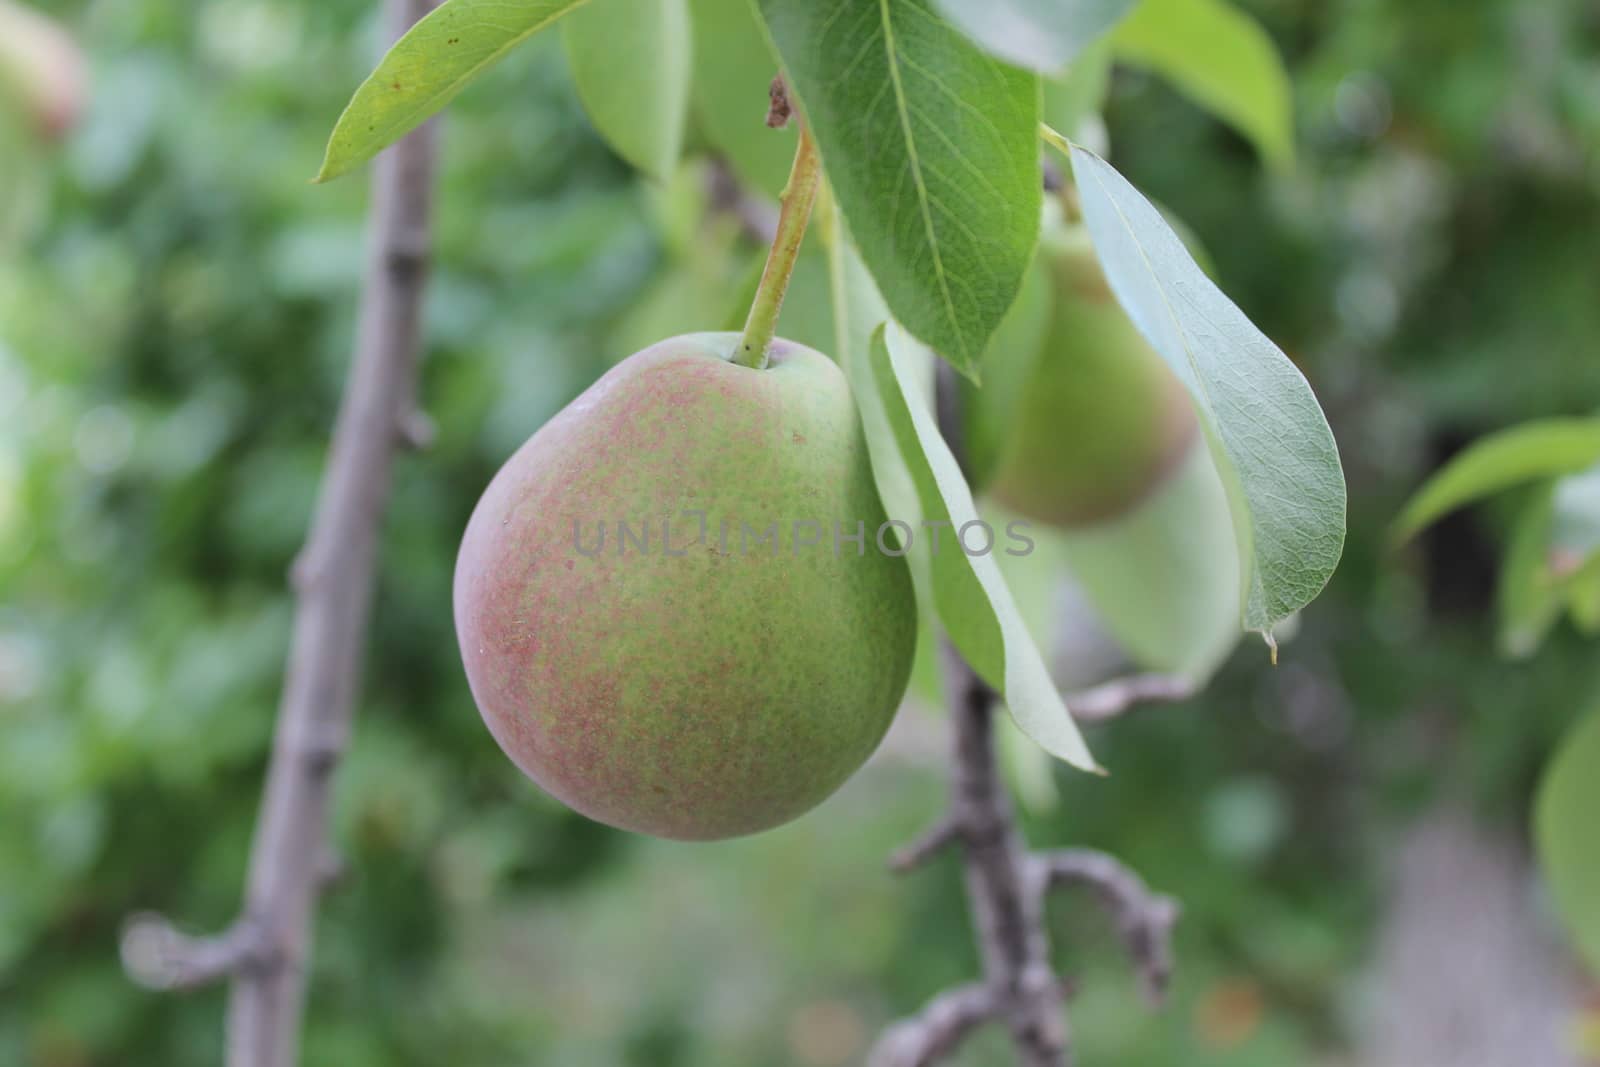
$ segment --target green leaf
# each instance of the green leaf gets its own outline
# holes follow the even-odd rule
[[[1313,393],[1301,372],[1205,275],[1159,212],[1105,161],[1073,145],[1070,154],[1086,222],[1110,286],[1136,326],[1189,389],[1229,495],[1240,554],[1245,628],[1269,634],[1275,625],[1311,601],[1327,583],[1341,555],[1345,532],[1346,492],[1335,441]]]
[[[670,179],[681,153],[688,108],[691,73],[691,28],[686,0],[592,0],[562,22],[563,41],[578,94],[595,127],[620,156],[639,169],[663,181]]]
[[[1026,555],[1009,555],[1003,551],[993,554],[1001,574],[1012,594],[1012,599],[1036,646],[1042,650],[1057,650],[1068,637],[1067,630],[1069,622],[1062,611],[1063,587],[1070,582],[1066,545],[1060,530],[1053,527],[1031,521],[989,498],[981,496],[977,500],[980,516],[998,531],[1006,531],[1008,524],[1017,523],[1013,528],[1031,541]],[[1047,655],[1047,665],[1052,668],[1052,677],[1058,677],[1054,664]],[[1072,680],[1067,678],[1059,688],[1065,688]],[[963,414],[972,409],[963,407]]]
[[[1391,534],[1394,542],[1402,542],[1447,513],[1472,501],[1532,480],[1579,472],[1600,461],[1600,419],[1554,418],[1527,423],[1482,439],[1456,456],[1419,489],[1396,520]]]
[[[1221,0],[1144,0],[1134,12],[1114,30],[1113,41],[1117,59],[1158,72],[1197,103],[1250,139],[1270,166],[1290,166],[1294,157],[1292,87],[1282,60],[1268,34],[1250,16]]]
[[[876,330],[869,355],[872,377],[902,458],[911,473],[922,508],[925,523],[948,523],[938,551],[917,531],[923,551],[929,552],[934,606],[950,638],[974,669],[1002,695],[1018,728],[1052,754],[1084,770],[1098,770],[1053,681],[991,553],[970,555],[959,546],[969,523],[981,523],[971,492],[927,405],[908,386],[914,379],[908,367],[906,338],[888,339],[891,322]],[[1006,542],[995,532],[996,552]]]
[[[374,72],[358,89],[335,126],[316,182],[331,180],[359,166],[426,120],[517,46],[586,0],[448,0],[411,28],[385,55]]]
[[[984,678],[1002,694],[1018,727],[1048,752],[1086,770],[1098,770],[1057,691],[992,553],[970,558],[950,543],[950,531],[979,517],[964,477],[927,410],[933,381],[898,343],[892,351],[885,339],[887,307],[839,222],[829,198],[818,204],[833,283],[838,355],[849,379],[862,418],[876,481],[888,515],[912,524],[914,536],[909,557],[920,606],[934,609],[952,642]],[[933,553],[924,522],[943,521],[942,552]]]
[[[1061,532],[1069,567],[1108,631],[1141,669],[1181,676],[1198,684],[1205,681],[1238,642],[1241,582],[1228,496],[1207,449],[1196,443],[1179,465],[1131,513],[1107,522]]]
[[[961,383],[965,467],[974,486],[989,486],[1013,435],[1013,423],[1030,385],[1055,318],[1056,293],[1048,263],[1043,255],[1037,257],[1024,277],[1021,292],[992,337],[982,364],[982,384]],[[1055,224],[1059,213],[1053,199],[1045,204],[1046,232]]]
[[[934,607],[949,637],[974,670],[1002,695],[1018,727],[1048,752],[1084,770],[1098,770],[1027,629],[992,553],[969,555],[956,541],[967,524],[981,523],[968,486],[917,388],[903,335],[889,341],[890,322],[875,329],[866,360],[854,359],[847,368],[866,429],[875,469],[881,457],[908,470],[924,517],[912,537],[911,554],[922,553],[930,572]],[[933,549],[931,524],[942,524],[938,549]],[[966,533],[976,550],[983,534]],[[997,530],[994,552],[1006,543]]]
[[[984,347],[1018,292],[1038,235],[1041,195],[1037,139],[1038,90],[1033,77],[985,55],[932,11],[927,0],[759,0],[760,7],[820,148],[831,186],[862,256],[895,317],[964,373],[972,377]]]
[[[694,109],[701,130],[710,145],[725,157],[740,181],[776,199],[784,187],[795,152],[798,125],[776,130],[766,127],[769,86],[780,64],[748,0],[690,0],[694,34]]]
[[[936,6],[947,19],[990,53],[1015,65],[1048,74],[1058,72],[1129,14],[1139,0],[935,0]]]
[[[1026,811],[1035,815],[1046,815],[1058,810],[1060,795],[1055,778],[1055,765],[1050,754],[1024,734],[1015,724],[1014,720],[998,720],[996,734],[998,757],[1008,782]]]
[[[882,402],[877,399],[869,365],[870,340],[879,326],[892,317],[863,261],[845,233],[830,190],[826,185],[814,212],[827,254],[830,294],[835,329],[834,354],[852,384],[871,455],[874,477],[887,514],[919,529],[923,516],[918,490],[906,460],[900,454]],[[932,579],[927,554],[913,551],[908,557],[920,607],[929,611],[933,600]],[[932,377],[917,384],[924,398],[932,396]]]
[[[1596,972],[1600,972],[1600,833],[1596,832],[1595,819],[1600,810],[1600,714],[1591,713],[1572,728],[1546,771],[1536,800],[1535,833],[1540,862],[1560,917],[1574,938],[1578,952]]]

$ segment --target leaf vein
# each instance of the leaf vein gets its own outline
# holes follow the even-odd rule
[[[906,142],[909,166],[918,197],[920,211],[932,259],[932,264],[952,330],[962,350],[961,355],[964,360],[970,360],[972,356],[956,312],[940,251],[928,201],[928,191],[922,176],[908,104],[900,69],[901,58],[898,54],[890,16],[888,0],[878,0],[889,73],[897,104],[897,112]]]

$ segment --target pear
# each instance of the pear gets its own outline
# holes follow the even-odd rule
[[[1184,460],[1197,436],[1197,423],[1185,388],[1139,333],[1110,291],[1085,229],[1047,217],[1038,254],[1023,291],[987,351],[982,364],[983,386],[966,390],[966,434],[974,486],[1019,515],[1062,528],[1091,526],[1129,513]]]
[[[1084,226],[1064,224],[1057,209],[1048,203],[1039,252],[1019,297],[984,356],[981,385],[964,393],[965,436],[973,479],[1001,524],[1014,513],[1050,527],[1033,532],[1048,555],[1056,552],[1106,631],[1139,668],[1199,680],[1209,677],[1239,637],[1240,573],[1230,505],[1183,384],[1137,330],[1110,291]],[[1058,638],[1048,596],[1030,623],[1042,645],[1053,648]],[[1036,563],[1022,581],[1039,584]]]
[[[681,840],[710,840],[758,832],[796,818],[828,796],[867,760],[885,733],[906,688],[918,624],[909,570],[891,534],[877,538],[885,521],[856,409],[843,374],[826,355],[777,339],[762,370],[730,362],[740,336],[704,332],[664,340],[622,361],[533,435],[496,475],[470,519],[459,554],[453,590],[457,631],[472,693],[490,731],[510,758],[543,789],[583,815],[619,828]]]

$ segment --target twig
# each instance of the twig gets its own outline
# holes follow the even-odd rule
[[[315,902],[330,873],[327,828],[331,776],[349,737],[375,580],[377,542],[396,448],[415,431],[414,398],[421,300],[429,256],[429,224],[435,155],[433,132],[425,125],[378,158],[373,178],[368,277],[362,300],[353,364],[336,421],[327,469],[307,539],[290,577],[297,597],[292,640],[262,807],[253,844],[243,917],[227,932],[211,940],[185,937],[162,920],[147,917],[131,922],[122,947],[133,978],[161,988],[182,988],[231,977],[227,1034],[228,1067],[292,1067],[297,1059]],[[431,0],[385,0],[389,25],[395,38],[432,8]]]
[[[1173,970],[1171,932],[1180,914],[1180,906],[1172,898],[1152,893],[1136,873],[1106,853],[1085,849],[1070,849],[1034,856],[1038,892],[1042,894],[1056,887],[1083,886],[1096,890],[1114,917],[1122,942],[1139,975],[1147,999],[1155,1006],[1162,1002]]]
[[[868,1067],[924,1067],[955,1051],[971,1030],[995,1017],[997,1008],[992,990],[984,984],[972,984],[947,991],[937,996],[916,1016],[892,1025],[884,1034],[873,1051]]]
[[[954,817],[947,815],[936,822],[911,843],[896,852],[889,861],[890,868],[897,873],[906,873],[928,862],[939,852],[958,841],[962,832],[962,827]]]
[[[964,862],[967,893],[983,961],[987,1011],[963,1014],[956,1040],[974,1025],[990,1020],[1006,1025],[1023,1067],[1061,1067],[1068,1062],[1067,1028],[1061,1006],[1063,985],[1051,967],[1038,880],[998,772],[991,721],[996,697],[949,644],[945,645],[945,669],[953,723],[951,800],[948,814],[903,855],[908,866],[929,856],[945,844],[959,844]],[[952,1046],[943,994],[914,1017],[890,1026],[867,1060],[871,1067],[931,1064]],[[899,1059],[902,1049],[928,1050],[922,1059]]]
[[[1197,686],[1188,679],[1177,676],[1154,674],[1141,674],[1113,680],[1063,697],[1074,719],[1081,723],[1095,723],[1118,717],[1138,705],[1146,703],[1183,701],[1195,695]]]
[[[948,812],[923,835],[895,856],[890,865],[901,872],[916,867],[947,846],[960,848],[967,893],[983,964],[983,981],[938,995],[918,1014],[889,1026],[869,1054],[868,1067],[928,1067],[950,1053],[973,1028],[988,1022],[1005,1024],[1022,1067],[1065,1067],[1070,1061],[1070,1041],[1062,1004],[1067,987],[1053,970],[1044,916],[1044,897],[1052,886],[1078,884],[1094,885],[1111,905],[1124,940],[1147,987],[1154,994],[1163,989],[1171,969],[1169,933],[1178,911],[1172,901],[1153,895],[1133,873],[1109,857],[1083,850],[1033,855],[1020,833],[996,761],[992,722],[997,697],[948,642],[944,645],[947,695],[952,719],[951,792]],[[940,363],[936,404],[941,430],[959,459],[960,427],[959,395],[948,367]],[[1124,693],[1142,688],[1124,685]]]
[[[271,950],[260,927],[240,922],[222,934],[198,939],[180,932],[164,917],[149,912],[130,917],[124,927],[120,943],[120,954],[125,971],[139,984],[151,989],[175,991],[199,988],[268,962]]]

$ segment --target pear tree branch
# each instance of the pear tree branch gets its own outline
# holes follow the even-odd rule
[[[292,1067],[297,1061],[317,897],[339,865],[327,845],[331,781],[350,734],[376,577],[378,540],[396,451],[425,441],[431,428],[415,407],[420,311],[430,253],[430,219],[435,157],[433,131],[425,125],[378,158],[373,174],[367,281],[362,296],[353,363],[336,420],[329,459],[305,545],[290,573],[296,599],[290,652],[241,916],[226,932],[210,938],[186,936],[158,915],[137,916],[125,926],[121,947],[125,968],[135,981],[157,989],[186,989],[225,979],[232,983],[227,1026],[227,1067]],[[433,8],[432,0],[385,0],[388,28],[395,39]]]
[[[889,1026],[869,1053],[868,1067],[929,1067],[946,1059],[975,1028],[992,1024],[1006,1028],[1022,1067],[1066,1067],[1071,1061],[1070,1037],[1063,1008],[1069,985],[1054,970],[1045,919],[1045,898],[1051,890],[1071,886],[1089,886],[1107,904],[1148,996],[1159,1000],[1171,973],[1171,931],[1179,910],[1174,900],[1151,893],[1139,877],[1112,857],[1082,848],[1051,853],[1032,853],[1021,833],[996,760],[993,725],[997,696],[947,642],[944,647],[945,684],[952,725],[950,802],[947,812],[924,834],[890,859],[894,871],[911,871],[949,847],[960,852],[970,911],[983,965],[982,980],[938,994],[918,1013]],[[960,404],[950,369],[941,363],[936,404],[942,433],[960,457]],[[1117,713],[1140,700],[1162,698],[1175,687],[1141,682],[1124,685],[1100,698],[1101,719]]]
[[[949,990],[934,997],[917,1016],[896,1023],[886,1030],[873,1051],[870,1063],[875,1067],[908,1067],[933,1063],[953,1053],[971,1030],[998,1017],[999,1012],[993,992],[987,984],[976,983]]]
[[[1137,874],[1106,853],[1087,849],[1070,849],[1034,855],[1031,859],[1037,890],[1042,894],[1056,888],[1080,886],[1096,891],[1112,916],[1125,949],[1139,977],[1145,996],[1152,1006],[1161,1005],[1173,971],[1171,932],[1180,914],[1180,906],[1173,898],[1153,894]]]

